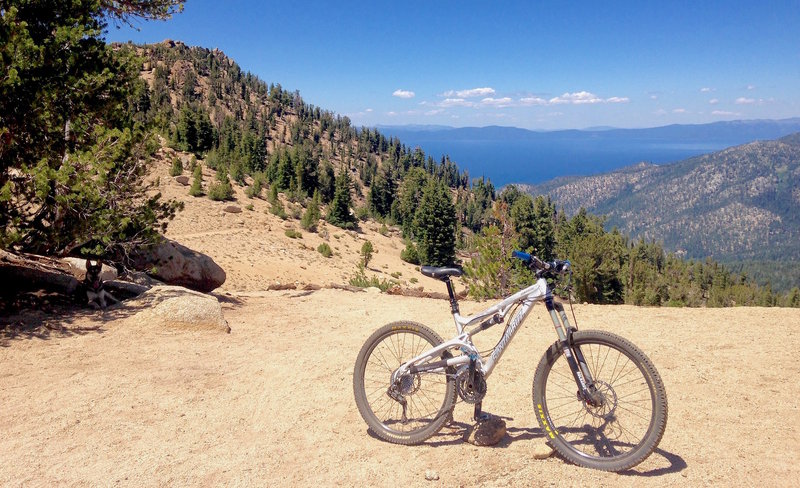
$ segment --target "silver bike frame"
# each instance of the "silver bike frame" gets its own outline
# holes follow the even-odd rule
[[[540,277],[534,284],[517,292],[491,307],[473,315],[463,316],[454,311],[453,316],[458,334],[457,336],[425,352],[401,365],[392,375],[392,384],[396,383],[400,377],[408,373],[413,368],[419,371],[442,373],[449,367],[454,367],[469,363],[472,358],[476,358],[476,366],[485,377],[489,376],[533,306],[537,301],[552,300],[552,295],[545,279]],[[490,325],[502,322],[513,307],[520,303],[520,307],[506,328],[504,333],[488,358],[483,358],[472,342],[471,337],[486,328],[481,326],[482,321],[491,319]],[[559,314],[553,307],[547,306],[560,340],[565,342],[570,325],[562,308]],[[439,360],[443,352],[452,349],[459,349],[462,353],[443,362]],[[432,360],[440,362],[436,367],[426,368],[425,364]],[[465,330],[471,326],[476,326],[470,330]]]

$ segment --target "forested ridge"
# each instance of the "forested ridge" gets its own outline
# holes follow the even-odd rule
[[[3,58],[7,74],[2,83],[3,96],[0,198],[3,226],[0,247],[17,252],[101,256],[124,263],[127,250],[153,242],[183,203],[163,200],[143,183],[149,163],[161,143],[194,154],[190,169],[195,177],[187,198],[232,199],[232,185],[245,186],[247,197],[271,201],[271,212],[285,219],[300,219],[304,229],[313,232],[321,218],[341,228],[358,228],[359,222],[370,218],[401,229],[406,243],[401,257],[411,263],[441,265],[464,264],[471,293],[478,297],[496,297],[531,278],[507,257],[512,249],[530,250],[545,258],[571,258],[575,267],[575,294],[580,301],[658,305],[800,305],[800,289],[781,297],[712,261],[683,261],[652,240],[631,240],[618,230],[604,231],[604,220],[582,210],[568,214],[544,197],[534,198],[511,187],[498,194],[489,180],[471,178],[446,156],[429,155],[371,128],[354,128],[349,119],[305,102],[298,92],[258,79],[221,52],[170,41],[154,45],[107,45],[101,42],[109,5],[96,1],[81,9],[68,2],[56,2],[58,8],[46,15],[22,5],[3,8]],[[66,18],[75,42],[65,50],[51,36]],[[216,181],[207,185],[196,175],[203,165],[216,171]],[[287,215],[282,204],[287,200],[303,207],[303,215]],[[178,2],[163,1],[156,14]],[[183,172],[182,161],[175,160],[175,174]],[[18,56],[28,48],[30,57]]]
[[[607,227],[615,226],[630,236],[659,240],[668,249],[683,257],[698,259],[710,257],[758,279],[763,283],[770,281],[779,289],[788,290],[800,283],[800,134],[795,134],[772,141],[758,141],[666,165],[641,164],[613,172],[594,176],[564,178],[524,188],[534,194],[547,194],[568,212],[574,212],[583,207],[594,213],[608,216]]]

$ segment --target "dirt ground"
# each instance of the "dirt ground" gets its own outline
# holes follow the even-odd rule
[[[623,474],[603,473],[573,466],[556,457],[535,461],[530,452],[544,441],[532,410],[531,381],[541,355],[556,337],[543,306],[537,305],[490,377],[483,409],[506,419],[509,434],[498,446],[478,448],[461,440],[472,415],[472,405],[457,404],[453,424],[422,446],[406,447],[389,444],[371,436],[354,403],[352,387],[353,364],[364,341],[380,325],[405,318],[427,324],[446,338],[455,333],[447,301],[334,290],[264,292],[271,283],[345,284],[355,271],[363,241],[370,240],[377,251],[366,273],[381,280],[394,279],[403,286],[443,292],[443,284],[424,277],[398,257],[403,246],[397,228],[382,232],[375,222],[363,222],[355,233],[321,223],[319,232],[303,232],[297,219],[282,220],[269,213],[267,201],[246,198],[239,186],[235,203],[188,197],[186,188],[168,176],[170,154],[152,172],[165,196],[186,200],[186,207],[169,226],[168,236],[212,257],[229,275],[218,291],[231,334],[161,328],[146,320],[129,303],[105,312],[74,312],[62,317],[45,311],[29,312],[33,328],[0,329],[0,486],[532,486],[752,486],[793,486],[800,475],[800,412],[796,395],[800,364],[795,357],[800,348],[800,310],[756,308],[684,309],[578,305],[575,311],[580,329],[606,329],[629,338],[650,356],[666,384],[670,416],[660,448],[635,470]],[[481,350],[493,346],[503,330],[498,326],[475,337]],[[325,259],[315,248],[324,241],[332,247],[334,256]],[[487,304],[463,302],[462,313],[475,312]],[[425,481],[427,470],[437,471],[439,480]],[[303,235],[295,240],[284,233],[290,227]],[[286,201],[287,212],[298,214],[301,209]],[[230,204],[242,209],[241,214],[223,211]],[[213,180],[213,171],[205,170],[206,186]]]
[[[429,324],[443,336],[452,335],[453,327],[445,301],[330,290],[311,292],[281,291],[222,296],[231,334],[156,329],[123,308],[80,314],[59,321],[62,331],[40,328],[34,331],[0,335],[0,486],[221,486],[705,486],[794,486],[800,473],[800,438],[796,380],[800,371],[795,355],[800,349],[800,310],[755,308],[711,309],[662,309],[621,306],[576,306],[579,327],[611,330],[633,340],[651,357],[663,377],[669,397],[669,422],[658,451],[633,471],[622,474],[604,473],[573,466],[556,457],[534,461],[530,451],[542,441],[531,403],[531,382],[537,361],[554,336],[544,308],[538,304],[489,379],[484,409],[507,419],[508,435],[497,447],[476,447],[460,440],[472,414],[471,405],[458,403],[453,424],[422,446],[407,447],[388,444],[370,435],[354,404],[352,389],[353,364],[363,342],[377,326],[403,317]],[[477,337],[480,345],[495,342],[501,331],[498,326]],[[426,482],[425,471],[435,469],[440,479]],[[477,311],[481,304],[464,302],[463,312]]]

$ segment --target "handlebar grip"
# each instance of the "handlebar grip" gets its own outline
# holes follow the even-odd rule
[[[526,262],[530,262],[532,257],[529,253],[521,252],[523,251],[514,250],[512,253],[512,257],[514,257]]]
[[[541,270],[549,270],[551,267],[550,263],[545,262],[540,259],[536,256],[520,251],[515,250],[512,252],[512,256],[522,260],[527,264]]]

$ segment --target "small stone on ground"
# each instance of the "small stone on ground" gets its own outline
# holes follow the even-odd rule
[[[425,475],[425,479],[429,481],[439,480],[439,476],[437,472],[433,470],[426,470]]]
[[[534,459],[542,460],[548,458],[552,455],[554,450],[549,444],[543,442],[535,445],[532,450],[532,454]]]

